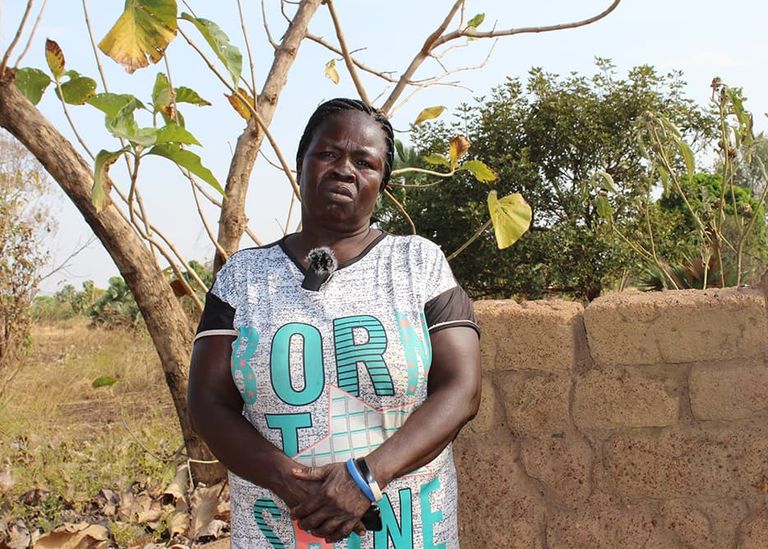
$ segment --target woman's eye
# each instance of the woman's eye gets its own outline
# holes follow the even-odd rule
[[[357,164],[362,167],[369,168],[371,167],[371,165],[368,161],[364,160],[359,160],[358,159]]]

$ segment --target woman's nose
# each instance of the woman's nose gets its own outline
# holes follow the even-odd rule
[[[334,173],[338,176],[345,179],[349,179],[354,178],[354,172],[351,158],[345,155],[341,155],[337,160],[334,165]]]

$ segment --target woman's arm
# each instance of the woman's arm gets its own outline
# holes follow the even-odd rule
[[[231,471],[255,484],[271,490],[290,506],[295,505],[317,490],[317,484],[293,478],[290,471],[299,465],[262,436],[242,414],[243,402],[240,394],[233,382],[230,370],[232,336],[214,335],[198,339],[194,345],[189,376],[188,395],[190,415],[193,427],[202,437],[216,457]]]
[[[433,355],[428,382],[428,397],[422,405],[412,413],[400,429],[365,459],[380,487],[384,488],[392,479],[408,473],[432,461],[453,440],[460,430],[477,412],[480,400],[481,377],[479,339],[475,330],[468,327],[454,327],[438,331],[431,336]],[[323,481],[323,490],[292,510],[302,528],[308,528],[321,534],[339,528],[339,516],[348,516],[353,507],[359,510],[360,490],[348,475],[343,462],[322,467],[296,470],[293,475],[306,480]]]

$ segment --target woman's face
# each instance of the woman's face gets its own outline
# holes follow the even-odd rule
[[[368,226],[380,188],[384,171],[387,148],[385,136],[380,124],[365,113],[354,110],[344,110],[331,116],[316,128],[303,159],[299,181],[302,198],[303,221],[305,226],[314,223],[344,231],[353,230]]]

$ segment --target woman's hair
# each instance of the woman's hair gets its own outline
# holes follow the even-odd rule
[[[389,181],[393,165],[395,148],[394,143],[394,133],[390,122],[384,113],[359,100],[344,98],[336,98],[320,104],[309,119],[299,143],[296,159],[297,171],[301,171],[304,156],[317,127],[333,115],[346,110],[356,110],[367,114],[380,124],[383,130],[387,146],[384,169],[381,185],[383,190]]]

